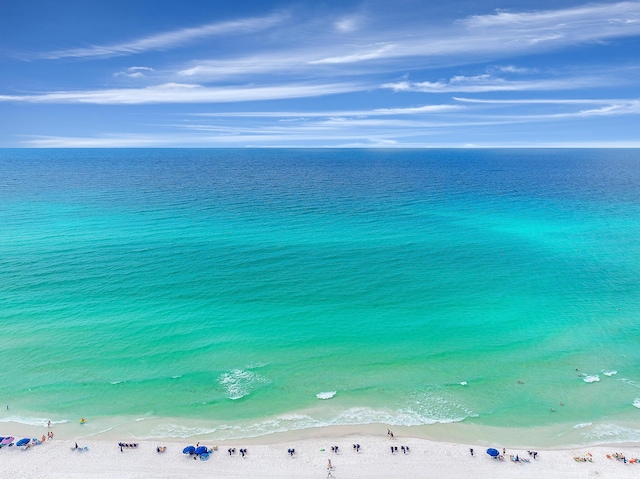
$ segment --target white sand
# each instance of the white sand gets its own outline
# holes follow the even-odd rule
[[[606,458],[606,453],[623,452],[627,458],[640,457],[640,445],[614,445],[561,450],[538,450],[538,460],[531,458],[525,450],[507,448],[505,461],[494,460],[486,454],[486,446],[479,446],[431,441],[417,438],[376,436],[354,434],[347,436],[319,438],[315,437],[265,445],[257,444],[255,438],[248,445],[240,441],[233,443],[219,443],[208,461],[195,460],[183,454],[181,449],[197,441],[142,441],[136,449],[120,451],[116,441],[100,440],[90,441],[78,440],[78,446],[89,446],[87,451],[73,451],[74,441],[56,439],[24,450],[15,446],[0,449],[0,469],[5,478],[209,478],[326,478],[328,459],[333,463],[332,476],[337,479],[348,478],[580,478],[588,477],[609,478],[640,478],[640,466]],[[238,452],[231,457],[226,451],[231,447],[248,449],[248,454],[243,459]],[[572,458],[591,451],[593,462],[579,463]],[[509,460],[510,453],[530,460],[530,463],[514,463]],[[156,452],[156,445],[167,445],[167,451],[161,454]],[[361,445],[360,453],[354,452],[352,446],[355,442]],[[294,447],[297,455],[289,457],[287,449]],[[410,452],[404,455],[400,446],[409,446]],[[389,448],[393,445],[398,447],[398,453],[392,454]],[[201,445],[212,447],[216,443],[203,441]],[[339,446],[339,453],[333,453],[330,446]],[[475,456],[470,457],[469,447],[474,447]]]

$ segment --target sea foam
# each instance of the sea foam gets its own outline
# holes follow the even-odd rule
[[[13,422],[26,425],[47,427],[49,419],[44,418],[26,417],[14,415],[12,416],[8,416],[0,419],[0,423],[8,423]],[[52,425],[64,424],[70,422],[67,420],[51,420]]]
[[[640,408],[640,398],[636,398],[633,403],[633,406],[637,407],[635,408]]]
[[[317,394],[316,395],[317,398],[320,399],[324,400],[333,398],[336,395],[337,391],[331,391],[327,392],[321,392]]]
[[[616,370],[606,370],[608,371],[603,371],[603,374],[606,376],[610,377],[618,373],[617,372]]]
[[[236,400],[248,395],[259,385],[269,383],[268,379],[248,369],[235,369],[221,375],[218,379],[219,384],[224,387],[227,397],[232,400]]]
[[[599,375],[588,375],[583,378],[583,381],[587,383],[599,382],[600,380],[600,379]]]

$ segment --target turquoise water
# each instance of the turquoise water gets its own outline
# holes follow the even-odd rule
[[[446,150],[386,151],[346,150],[105,150],[0,150],[0,343],[4,359],[0,377],[0,398],[12,407],[0,419],[26,422],[42,416],[70,422],[84,416],[108,422],[111,417],[205,420],[211,429],[239,427],[249,435],[328,424],[381,423],[407,425],[453,422],[502,427],[546,426],[555,423],[640,424],[640,150]]]

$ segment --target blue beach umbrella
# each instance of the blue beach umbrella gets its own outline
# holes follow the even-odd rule
[[[187,446],[187,447],[183,449],[183,454],[194,454],[195,448],[194,446]]]
[[[196,448],[194,454],[198,455],[202,454],[207,453],[207,447],[203,446],[198,446],[200,447]]]
[[[201,460],[204,461],[208,460],[210,455],[209,454],[208,452],[201,454],[200,457]]]
[[[499,451],[497,449],[493,448],[490,448],[486,450],[487,454],[493,457],[497,457],[499,455]]]
[[[30,438],[24,438],[20,440],[15,444],[18,446],[22,446],[26,445],[30,442]]]

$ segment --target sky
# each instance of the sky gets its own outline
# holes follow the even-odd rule
[[[219,148],[301,147],[421,148],[462,147],[640,147],[640,1],[587,2],[570,0],[366,0],[362,1],[184,0],[180,2],[161,0],[1,0],[0,5],[0,147],[214,147]]]

